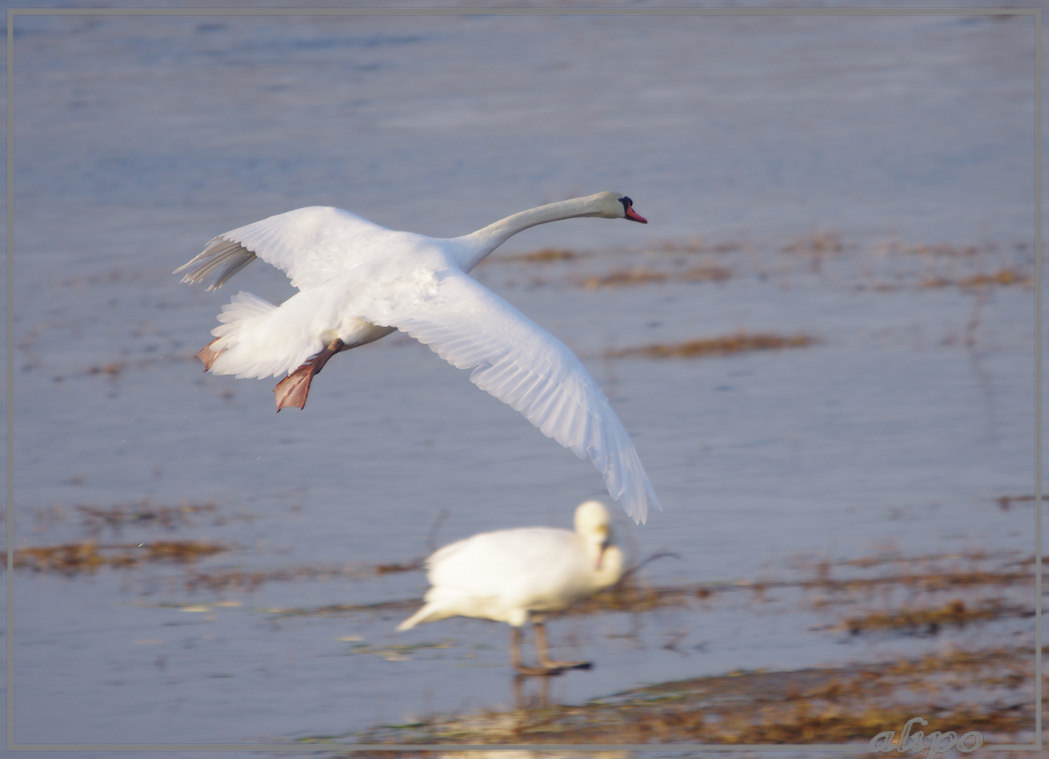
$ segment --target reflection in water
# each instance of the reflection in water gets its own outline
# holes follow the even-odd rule
[[[513,679],[513,686],[514,704],[519,709],[526,709],[550,706],[550,686],[551,678],[558,676],[563,673],[553,673],[548,675],[538,676],[523,674],[514,674]]]

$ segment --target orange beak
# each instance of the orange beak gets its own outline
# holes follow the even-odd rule
[[[640,223],[647,224],[647,219],[646,219],[635,211],[634,211],[632,206],[627,206],[625,213],[625,218]]]

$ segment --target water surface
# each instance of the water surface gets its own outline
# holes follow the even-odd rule
[[[661,549],[678,555],[645,566],[643,580],[656,586],[808,577],[814,561],[840,562],[864,556],[1030,555],[1034,545],[1031,506],[1000,510],[999,497],[1033,493],[1034,297],[1031,285],[960,288],[965,277],[1005,269],[1033,275],[1033,25],[1031,17],[372,16],[368,17],[229,17],[16,17],[14,128],[14,478],[8,515],[17,548],[84,540],[133,544],[160,539],[211,540],[231,549],[188,566],[159,564],[67,576],[19,571],[15,577],[14,741],[21,743],[279,742],[512,703],[506,627],[458,619],[399,635],[392,630],[426,588],[421,572],[373,574],[375,564],[415,561],[431,547],[482,530],[537,524],[568,526],[576,503],[603,494],[600,476],[411,340],[399,335],[334,360],[316,382],[306,411],[274,414],[270,383],[204,375],[191,355],[207,342],[220,305],[239,287],[276,299],[289,292],[279,273],[257,264],[217,296],[181,285],[171,274],[213,235],[276,212],[311,204],[340,205],[387,225],[438,235],[459,235],[526,206],[610,188],[630,194],[649,226],[580,219],[527,231],[504,246],[476,276],[568,343],[585,361],[630,430],[666,510],[638,528],[619,513],[616,529],[635,562]],[[697,607],[567,618],[551,625],[563,655],[593,657],[596,669],[558,678],[550,695],[566,703],[662,680],[750,668],[788,668],[919,650],[913,638],[860,643],[817,629],[833,621],[787,594],[769,601],[740,593]],[[610,350],[741,331],[812,334],[815,347],[699,360],[608,359]],[[80,508],[135,510],[188,506],[170,527],[153,520],[104,526]],[[639,266],[668,274],[666,282],[591,289],[585,279]],[[930,645],[968,645],[994,634],[1030,638],[1006,619],[1002,628],[946,633]],[[285,573],[257,584],[206,585],[204,576]],[[552,264],[512,258],[548,246],[580,254]],[[723,281],[677,281],[697,264],[726,267]],[[402,607],[320,613],[327,606],[398,602]]]

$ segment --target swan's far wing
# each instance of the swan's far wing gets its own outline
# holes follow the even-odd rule
[[[565,344],[535,324],[511,305],[460,271],[439,272],[435,285],[424,292],[414,288],[412,297],[378,300],[361,315],[378,325],[394,326],[423,343],[457,368],[471,370],[471,382],[521,413],[541,431],[582,458],[587,456],[603,476],[608,491],[637,522],[644,522],[650,505],[659,508],[658,501],[627,431],[582,363]]]
[[[301,289],[317,286],[346,271],[354,251],[367,251],[372,248],[369,244],[376,236],[388,232],[384,228],[341,209],[330,207],[307,207],[279,214],[235,229],[212,238],[201,253],[173,273],[186,272],[182,281],[193,284],[204,281],[214,273],[219,272],[207,290],[216,290],[231,277],[257,257],[286,273],[294,287]]]

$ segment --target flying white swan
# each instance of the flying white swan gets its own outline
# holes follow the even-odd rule
[[[561,611],[618,581],[623,573],[623,553],[612,539],[608,510],[598,501],[586,501],[575,510],[575,531],[542,527],[511,529],[478,534],[441,548],[428,559],[428,578],[432,586],[425,595],[425,606],[398,626],[398,630],[407,630],[418,624],[459,616],[474,617],[504,622],[512,626],[511,655],[513,667],[523,674],[552,674],[568,669],[590,667],[590,662],[560,662],[549,659],[545,631],[544,614]],[[533,622],[539,659],[539,667],[522,665],[520,652],[521,628],[529,619]]]
[[[649,505],[661,508],[630,437],[592,377],[568,347],[466,274],[510,236],[535,225],[575,217],[623,218],[646,224],[627,197],[611,191],[539,206],[507,217],[465,236],[437,238],[386,229],[346,211],[329,207],[308,207],[273,216],[214,237],[200,254],[175,271],[188,283],[199,283],[218,272],[208,289],[213,291],[257,257],[285,272],[298,292],[278,306],[247,292],[240,292],[221,310],[213,341],[196,355],[212,373],[259,378],[288,374],[275,388],[277,410],[290,406],[304,407],[312,378],[334,354],[372,342],[398,329],[425,344],[456,368],[471,370],[470,381],[521,413],[545,434],[582,457],[588,457],[603,476],[608,491],[638,523],[646,521]]]

